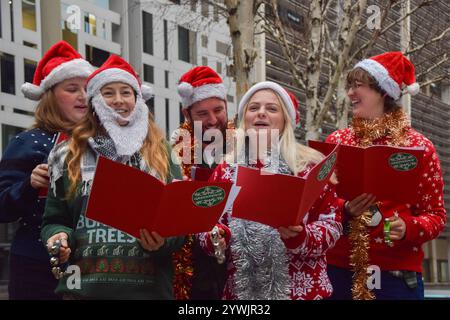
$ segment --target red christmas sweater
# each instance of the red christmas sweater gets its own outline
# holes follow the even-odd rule
[[[381,222],[377,226],[370,227],[370,239],[369,264],[379,266],[381,270],[405,270],[422,272],[423,252],[421,248],[422,244],[437,237],[446,225],[446,212],[444,208],[443,193],[443,181],[440,163],[434,147],[431,141],[410,127],[408,134],[408,147],[425,146],[425,152],[423,160],[425,163],[420,184],[417,186],[418,202],[409,204],[386,201],[381,202],[378,206],[382,216]],[[383,228],[383,220],[396,214],[404,220],[406,225],[406,234],[402,240],[394,241],[394,247],[389,247],[384,243]],[[340,238],[335,247],[327,253],[328,263],[338,267],[349,269],[350,246],[348,236],[344,235]],[[326,142],[339,143],[358,147],[359,143],[352,128],[345,129],[336,131],[326,138]],[[373,142],[374,145],[387,145],[387,138],[381,138]],[[342,210],[345,201],[341,199],[340,204]]]
[[[286,252],[289,262],[290,296],[291,300],[306,300],[321,299],[331,296],[333,289],[326,271],[327,264],[326,255],[327,250],[334,246],[342,233],[341,214],[335,187],[332,183],[328,183],[319,197],[306,215],[302,223],[303,231],[296,237],[283,241],[286,247]],[[234,288],[234,276],[236,269],[234,262],[237,253],[232,252],[229,244],[233,239],[228,226],[232,213],[228,211],[222,218],[218,226],[226,231],[227,253],[227,279],[223,299],[232,301],[237,299]],[[235,181],[235,165],[221,164],[216,168],[209,181],[226,182]],[[207,254],[214,256],[214,252],[209,233],[203,233],[198,235],[200,243]],[[302,171],[298,176],[305,176],[313,166],[309,166],[306,170]]]

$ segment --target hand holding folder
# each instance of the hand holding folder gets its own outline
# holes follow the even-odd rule
[[[166,185],[154,177],[137,169],[100,157],[98,161],[86,212],[87,217],[128,233],[135,237],[140,238],[139,229],[145,229],[158,232],[162,237],[185,235],[195,233],[210,231],[219,220],[224,211],[232,184],[224,182],[178,181]]]
[[[232,215],[238,218],[259,222],[277,228],[298,225],[322,192],[330,177],[333,171],[337,157],[339,146],[335,146],[328,156],[312,168],[310,172],[304,177],[299,177],[281,174],[269,174],[260,170],[239,166],[237,174],[237,186],[241,188],[240,194],[234,203]]]
[[[415,203],[417,200],[417,190],[423,165],[424,147],[407,148],[382,145],[377,145],[364,148],[352,146],[341,145],[336,167],[336,172],[338,181],[337,190],[338,196],[347,200],[351,200],[363,193],[371,194],[375,195],[377,200],[389,200],[401,203]],[[323,153],[327,153],[331,149],[335,147],[335,144],[316,141],[308,141],[309,146]]]

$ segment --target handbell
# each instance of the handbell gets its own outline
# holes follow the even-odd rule
[[[60,248],[61,248],[61,244],[60,240],[56,240],[53,245],[49,248],[49,253],[54,256],[59,254]]]
[[[50,263],[52,267],[57,267],[59,264],[59,259],[56,257],[51,257],[50,259]]]

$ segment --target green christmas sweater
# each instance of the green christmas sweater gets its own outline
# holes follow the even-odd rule
[[[171,237],[165,239],[165,243],[159,250],[152,252],[147,251],[142,248],[137,239],[121,231],[85,217],[85,213],[88,196],[82,196],[79,191],[75,197],[67,200],[64,193],[69,189],[69,180],[65,169],[64,174],[56,183],[54,187],[49,190],[43,221],[41,236],[44,244],[52,235],[62,232],[68,233],[71,256],[69,261],[71,274],[62,278],[57,287],[56,292],[62,295],[66,294],[83,299],[173,299],[172,283],[173,275],[172,253],[180,248],[184,242],[184,237]],[[168,180],[181,179],[181,173],[178,166],[170,162],[170,176]]]

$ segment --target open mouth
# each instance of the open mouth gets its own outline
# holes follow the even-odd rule
[[[269,127],[269,124],[265,122],[259,121],[255,122],[253,125],[254,127],[258,127],[265,128]]]
[[[351,100],[351,102],[352,106],[355,106],[359,104],[360,102],[361,104],[361,100],[359,99],[355,99]]]
[[[124,109],[119,109],[115,110],[116,112],[117,113],[122,115],[128,113],[128,110]]]

